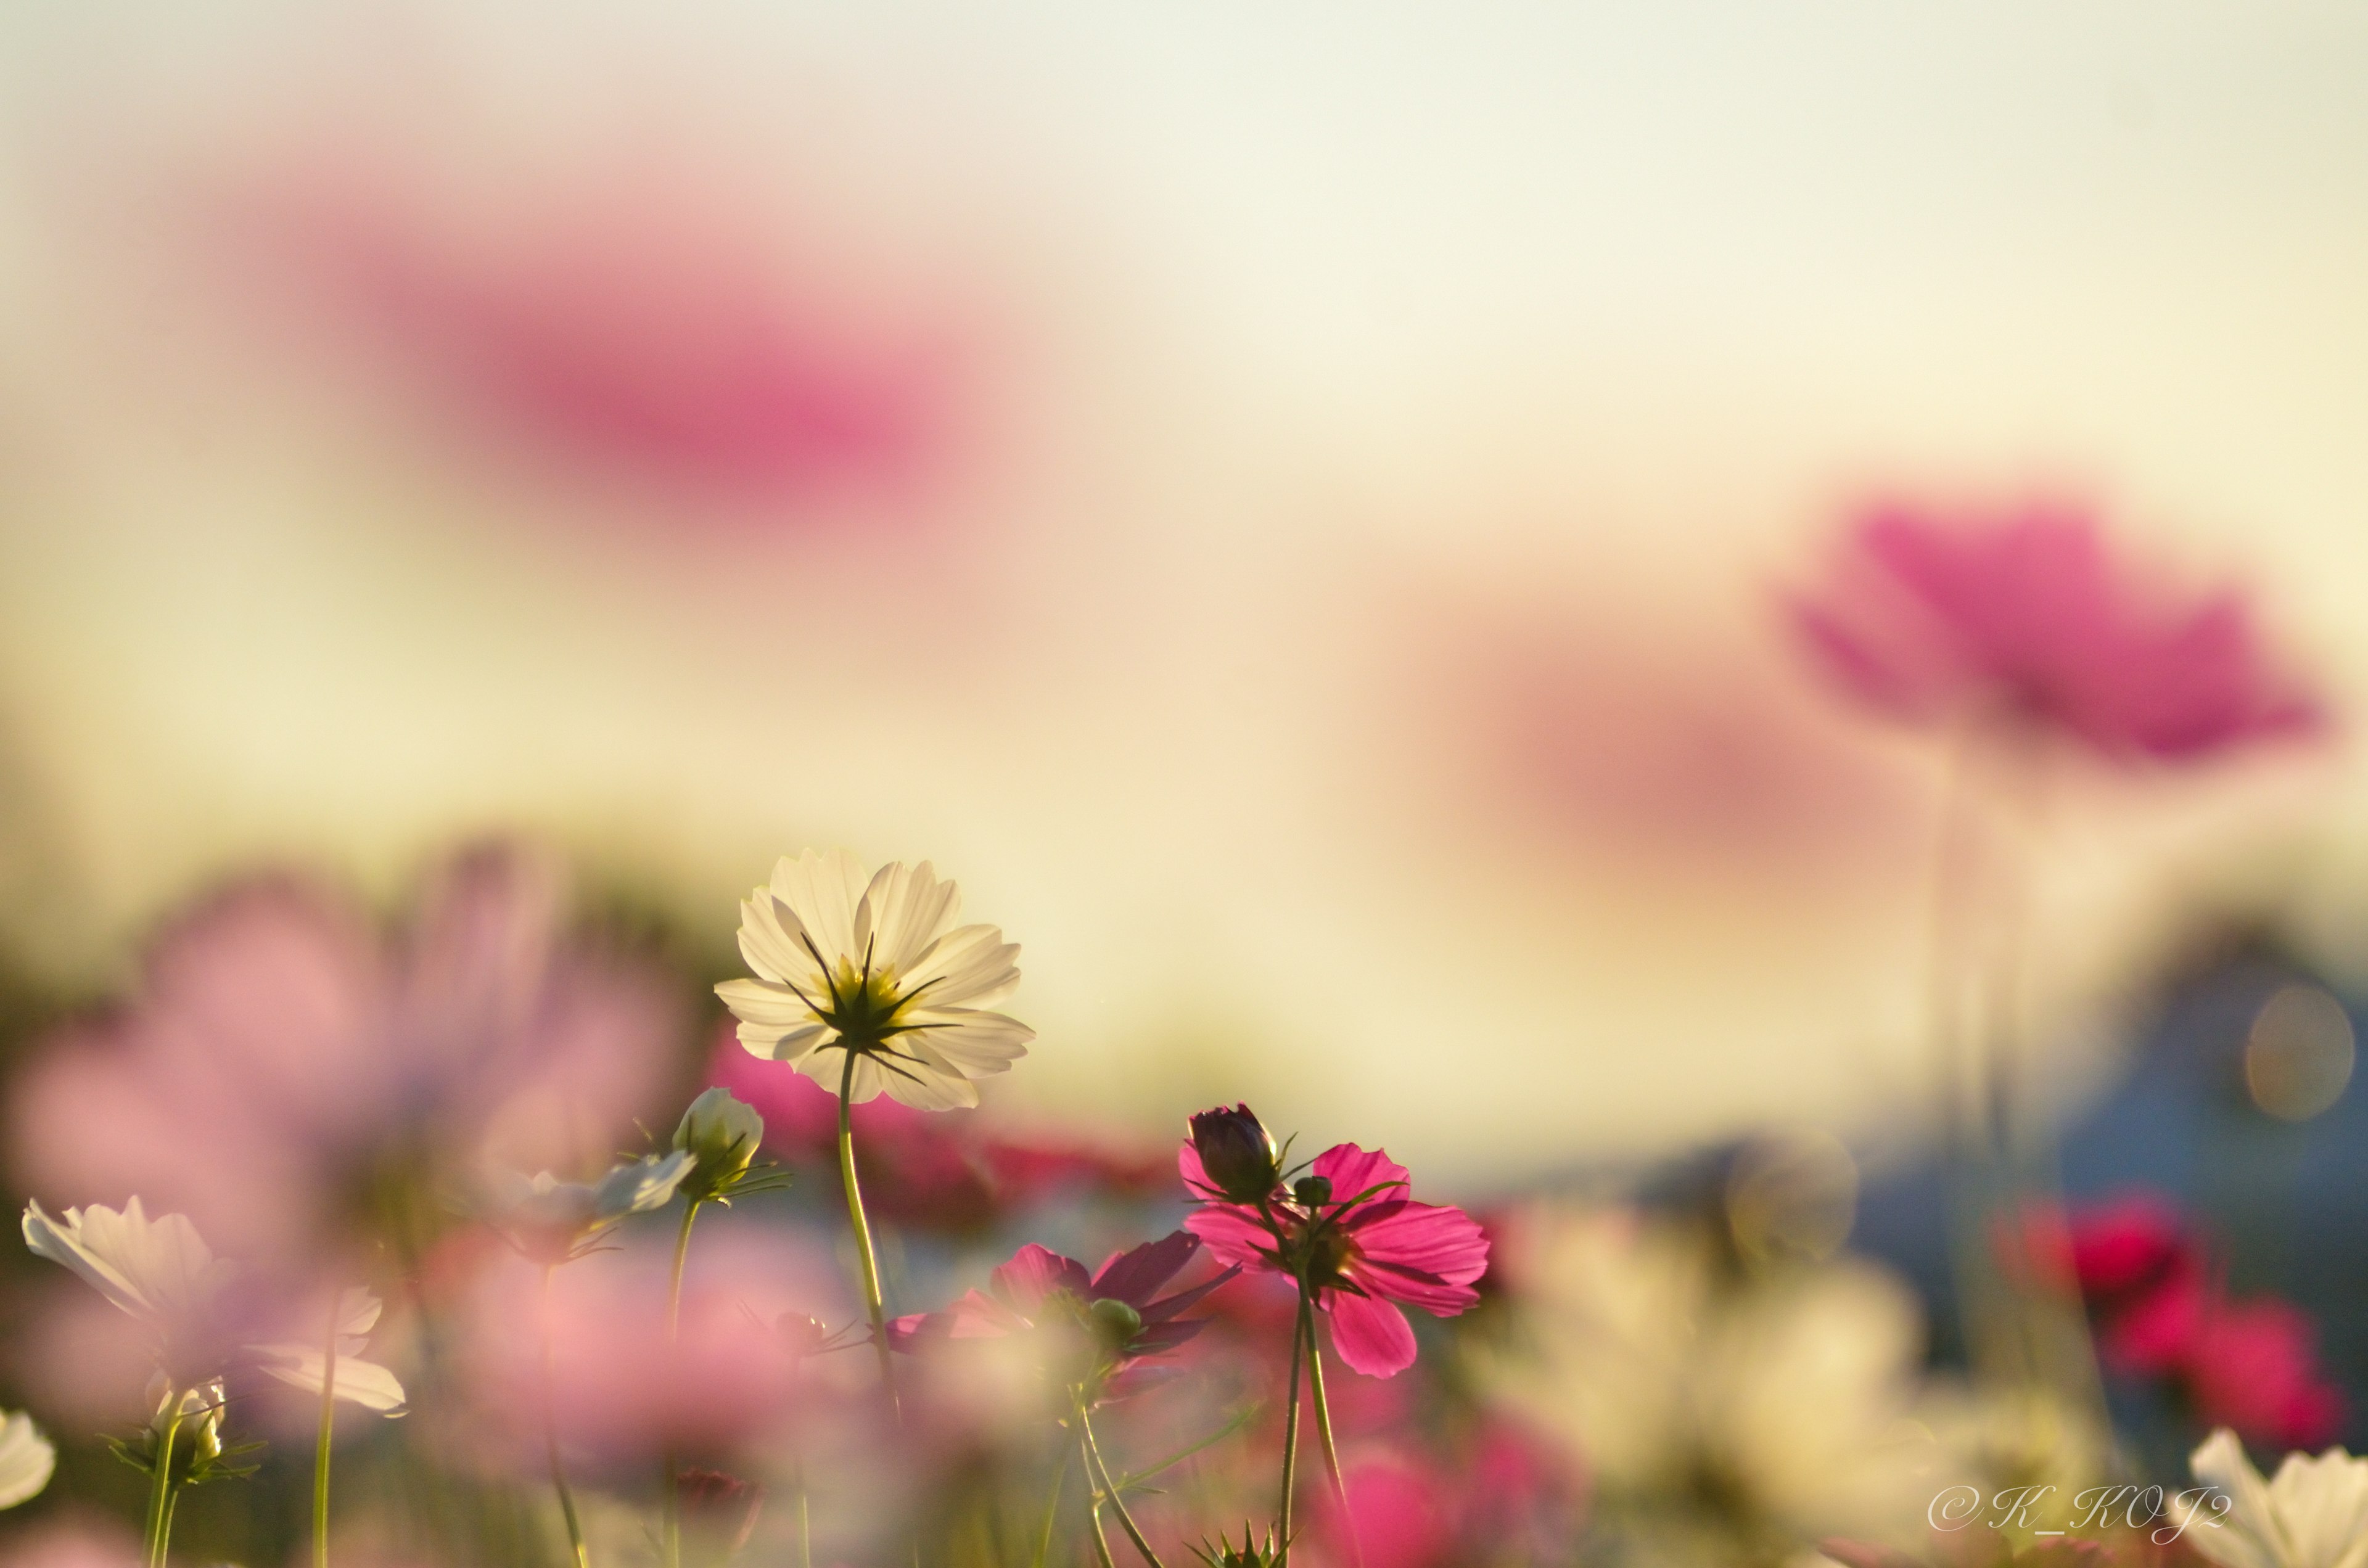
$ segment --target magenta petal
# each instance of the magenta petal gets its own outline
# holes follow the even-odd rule
[[[1106,1260],[1092,1280],[1090,1293],[1093,1297],[1115,1299],[1142,1309],[1154,1294],[1187,1265],[1201,1244],[1200,1238],[1187,1231],[1178,1231],[1156,1241],[1145,1244]]]
[[[1035,1244],[1028,1244],[990,1275],[990,1290],[1021,1315],[1033,1317],[1053,1290],[1064,1289],[1082,1299],[1090,1295],[1090,1282],[1082,1264]]]
[[[1376,1213],[1372,1219],[1353,1215],[1348,1223],[1363,1261],[1381,1267],[1411,1270],[1456,1285],[1469,1285],[1486,1272],[1489,1244],[1481,1226],[1465,1212],[1452,1206],[1404,1203]]]
[[[1252,1211],[1230,1205],[1208,1204],[1193,1210],[1185,1220],[1185,1228],[1207,1245],[1213,1256],[1222,1261],[1248,1268],[1271,1267],[1263,1254],[1271,1244],[1271,1239]]]
[[[1369,1376],[1387,1378],[1404,1369],[1416,1360],[1417,1345],[1411,1327],[1397,1308],[1387,1303],[1338,1290],[1327,1291],[1322,1303],[1330,1319],[1333,1347],[1339,1358],[1352,1369]]]
[[[1345,1201],[1388,1184],[1390,1190],[1382,1196],[1403,1198],[1410,1179],[1409,1172],[1379,1151],[1369,1153],[1350,1142],[1333,1147],[1316,1157],[1312,1165],[1313,1174],[1330,1180],[1335,1199]]]

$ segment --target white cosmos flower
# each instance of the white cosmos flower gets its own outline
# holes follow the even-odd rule
[[[289,1343],[244,1345],[226,1350],[216,1337],[220,1297],[237,1273],[234,1264],[215,1257],[190,1221],[177,1213],[149,1219],[136,1196],[120,1212],[100,1205],[68,1210],[55,1220],[35,1201],[28,1203],[21,1224],[28,1249],[70,1269],[118,1307],[156,1331],[167,1367],[166,1381],[187,1389],[228,1369],[221,1363],[235,1359],[316,1394],[323,1389],[324,1346]],[[368,1290],[350,1290],[339,1301],[340,1358],[336,1376],[336,1396],[381,1414],[399,1414],[404,1403],[404,1388],[391,1371],[359,1357],[381,1307]],[[208,1366],[174,1365],[194,1357],[215,1363]]]
[[[697,1161],[690,1150],[677,1150],[662,1156],[647,1156],[618,1165],[595,1184],[563,1182],[547,1170],[528,1177],[514,1172],[495,1172],[489,1185],[489,1219],[520,1252],[535,1261],[556,1265],[579,1256],[590,1242],[629,1216],[666,1206]]]
[[[955,883],[939,879],[930,865],[893,863],[868,876],[859,860],[843,851],[809,852],[777,863],[769,886],[757,888],[744,903],[739,947],[757,978],[724,982],[715,989],[739,1020],[738,1039],[753,1055],[788,1062],[837,1092],[852,1059],[847,1098],[860,1104],[882,1092],[918,1109],[949,1109],[979,1103],[972,1080],[1006,1071],[1033,1038],[1033,1030],[990,1007],[1017,988],[1016,948],[990,925],[956,926],[960,897]]]
[[[2226,1508],[2196,1499],[2173,1511],[2187,1524],[2182,1539],[2203,1555],[2226,1568],[2362,1568],[2368,1563],[2368,1461],[2333,1447],[2315,1458],[2299,1452],[2287,1454],[2272,1479],[2265,1482],[2231,1430],[2215,1430],[2190,1457],[2194,1478],[2226,1499]]]
[[[388,1369],[362,1358],[369,1335],[383,1311],[380,1298],[367,1290],[353,1287],[341,1293],[337,1308],[337,1358],[335,1368],[336,1397],[358,1403],[365,1409],[392,1417],[404,1414],[407,1397],[402,1384]],[[326,1354],[321,1343],[280,1342],[248,1346],[259,1369],[279,1381],[316,1395],[322,1392]]]
[[[0,1415],[0,1508],[15,1507],[38,1494],[49,1482],[55,1465],[55,1449],[26,1414]]]

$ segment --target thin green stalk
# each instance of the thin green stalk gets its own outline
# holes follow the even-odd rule
[[[541,1288],[541,1361],[546,1450],[552,1483],[560,1504],[575,1568],[588,1568],[588,1554],[572,1492],[565,1480],[557,1435],[550,1303],[552,1265],[543,1266]]]
[[[662,1451],[663,1481],[663,1561],[666,1568],[679,1568],[681,1558],[680,1500],[677,1457],[669,1442]],[[670,1352],[678,1345],[680,1302],[689,1246],[700,1199],[687,1200],[671,1263],[666,1310],[666,1342]]]
[[[860,1265],[861,1279],[872,1335],[879,1358],[883,1386],[901,1418],[901,1406],[897,1401],[893,1355],[885,1331],[884,1303],[875,1251],[859,1185],[852,1134],[850,1094],[858,1053],[848,1049],[842,1075],[838,1118],[838,1151],[840,1169]]]
[[[1315,1339],[1312,1312],[1306,1314],[1307,1335],[1306,1349],[1311,1377],[1311,1389],[1317,1429],[1338,1504],[1354,1568],[1363,1568],[1361,1547],[1349,1503],[1330,1420],[1320,1348]]]
[[[1079,1456],[1085,1482],[1087,1489],[1087,1499],[1090,1536],[1095,1551],[1099,1568],[1116,1568],[1100,1521],[1101,1490],[1095,1484],[1090,1453],[1087,1447],[1081,1421],[1079,1436]]]
[[[329,1498],[338,1346],[343,1294],[340,1290],[333,1299],[324,1349],[322,1399],[316,1447],[313,1483],[313,1568],[329,1568]]]
[[[165,1560],[172,1484],[171,1472],[175,1446],[182,1421],[181,1396],[177,1390],[168,1391],[169,1411],[157,1448],[144,1528],[144,1560],[149,1568],[160,1568]]]
[[[1086,1403],[1081,1394],[1075,1403],[1086,1453],[1099,1478],[1099,1485],[1115,1510],[1125,1533],[1149,1568],[1166,1567],[1131,1517],[1093,1433]]]
[[[1059,1456],[1054,1469],[1052,1485],[1047,1495],[1042,1519],[1030,1568],[1044,1568],[1048,1558],[1068,1462],[1066,1452],[1063,1450]]]
[[[793,1460],[791,1476],[797,1534],[796,1568],[813,1568],[810,1505],[803,1458]]]
[[[1303,1287],[1293,1330],[1287,1389],[1288,1402],[1282,1462],[1278,1530],[1281,1538],[1276,1568],[1287,1568],[1292,1538],[1292,1518],[1296,1455],[1300,1418],[1301,1352],[1312,1331],[1309,1297]]]

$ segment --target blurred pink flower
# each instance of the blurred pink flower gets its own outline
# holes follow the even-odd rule
[[[882,1096],[852,1107],[865,1202],[874,1216],[909,1229],[962,1235],[976,1233],[1071,1188],[1090,1188],[1105,1196],[1132,1199],[1150,1198],[1166,1187],[1164,1160],[1082,1142],[1016,1138],[987,1131],[966,1111],[926,1113]],[[755,1108],[765,1120],[765,1148],[783,1164],[836,1190],[837,1098],[834,1092],[787,1064],[757,1059],[738,1044],[726,1019],[705,1079]]]
[[[487,846],[441,865],[410,923],[383,939],[349,898],[295,877],[260,878],[229,888],[173,922],[152,945],[139,997],[121,1011],[68,1030],[25,1074],[12,1104],[17,1180],[60,1200],[116,1199],[135,1190],[155,1207],[186,1212],[228,1253],[266,1266],[305,1255],[399,1193],[422,1204],[428,1180],[491,1156],[532,1170],[606,1153],[666,1080],[681,1019],[679,1002],[655,968],[566,936],[561,882],[549,865],[514,849]]]
[[[1413,1364],[1417,1349],[1410,1325],[1394,1302],[1419,1307],[1436,1316],[1455,1316],[1479,1301],[1472,1284],[1486,1271],[1489,1246],[1477,1223],[1458,1208],[1410,1201],[1410,1173],[1381,1153],[1341,1143],[1317,1156],[1299,1187],[1262,1206],[1224,1202],[1205,1174],[1191,1141],[1180,1146],[1178,1162],[1188,1194],[1201,1201],[1185,1223],[1221,1261],[1296,1278],[1296,1259],[1304,1253],[1308,1283],[1330,1323],[1334,1350],[1349,1367],[1372,1376],[1388,1377]],[[1280,1239],[1269,1227],[1269,1216],[1284,1233]]]
[[[1452,1449],[1431,1452],[1384,1448],[1345,1464],[1348,1506],[1365,1568],[1444,1568],[1445,1564],[1547,1560],[1574,1538],[1576,1485],[1569,1471],[1546,1448],[1517,1427],[1487,1421]],[[1319,1490],[1313,1541],[1327,1563],[1347,1565],[1355,1556],[1342,1529],[1339,1503],[1328,1487]]]
[[[592,144],[575,152],[575,165],[536,169],[519,184],[527,199],[474,200],[486,172],[445,167],[415,145],[373,150],[335,132],[290,164],[264,167],[227,214],[236,258],[256,271],[282,321],[308,305],[331,333],[450,416],[456,429],[484,432],[574,471],[629,478],[712,500],[802,501],[851,492],[898,496],[933,483],[951,455],[964,349],[944,301],[870,301],[873,280],[844,276],[770,233],[762,211],[783,195],[761,172],[735,179],[729,158],[690,163],[640,149],[623,156]],[[497,146],[480,157],[515,157],[518,150]]]
[[[2110,1371],[2164,1381],[2183,1400],[2201,1426],[2228,1426],[2251,1441],[2284,1448],[2311,1448],[2330,1439],[2341,1426],[2342,1392],[2317,1363],[2313,1323],[2300,1308],[2272,1296],[2232,1299],[2215,1278],[2206,1249],[2188,1221],[2169,1200],[2152,1193],[2133,1193],[2073,1214],[2062,1221],[2033,1223],[2035,1256],[2059,1246],[2096,1324],[2100,1358]]]
[[[1139,1362],[1177,1350],[1200,1332],[1203,1322],[1180,1315],[1239,1273],[1237,1266],[1165,1297],[1158,1295],[1191,1261],[1202,1244],[1189,1232],[1179,1232],[1110,1257],[1090,1276],[1082,1263],[1030,1243],[992,1272],[986,1290],[972,1290],[945,1311],[905,1316],[889,1324],[890,1343],[902,1351],[921,1352],[938,1342],[1032,1335],[1044,1361],[1055,1369],[1063,1384],[1090,1382],[1107,1397],[1121,1397],[1140,1385],[1126,1376]]]
[[[547,1322],[552,1346],[552,1404],[570,1454],[598,1469],[630,1471],[670,1450],[688,1462],[721,1463],[814,1415],[836,1396],[836,1379],[809,1376],[804,1346],[776,1329],[779,1317],[832,1305],[837,1294],[825,1257],[809,1257],[772,1234],[762,1240],[725,1233],[703,1236],[686,1274],[678,1341],[669,1347],[664,1325],[669,1256],[660,1244],[629,1244],[554,1272],[547,1318],[540,1296],[540,1269],[518,1260],[488,1258],[456,1304],[461,1387],[469,1392],[470,1446],[497,1463],[531,1474],[542,1461],[542,1335]]]
[[[1851,693],[1884,714],[1916,723],[1966,718],[2017,723],[2071,736],[2116,762],[2198,760],[2255,740],[2317,734],[2326,725],[2323,710],[2308,689],[2271,665],[2243,597],[2231,588],[2184,600],[2165,593],[2111,551],[2096,523],[2083,511],[2038,504],[2000,515],[1944,516],[1894,503],[1868,511],[1840,548],[1828,583],[1792,604],[1797,627],[1820,662]]]

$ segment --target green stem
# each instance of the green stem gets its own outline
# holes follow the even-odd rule
[[[550,1301],[553,1267],[546,1264],[542,1270],[541,1290],[541,1361],[546,1450],[553,1487],[559,1500],[575,1568],[588,1568],[588,1555],[572,1492],[564,1477],[557,1435]]]
[[[838,1120],[838,1149],[840,1170],[860,1266],[861,1278],[872,1336],[879,1357],[883,1386],[901,1420],[901,1407],[897,1400],[893,1354],[885,1331],[884,1302],[873,1243],[860,1188],[853,1145],[850,1095],[858,1053],[848,1049],[842,1075]]]
[[[171,1471],[175,1446],[183,1417],[179,1390],[168,1391],[169,1412],[158,1444],[146,1517],[144,1541],[146,1568],[161,1568],[165,1562],[169,1529],[172,1483]]]
[[[1103,1494],[1095,1483],[1090,1454],[1080,1421],[1079,1444],[1080,1461],[1087,1491],[1087,1497],[1090,1535],[1099,1568],[1116,1568],[1101,1526],[1100,1510]]]
[[[1116,1511],[1123,1530],[1149,1568],[1166,1568],[1131,1517],[1093,1433],[1086,1403],[1081,1394],[1076,1401],[1076,1411],[1085,1449],[1099,1478],[1099,1484]]]
[[[343,1294],[340,1290],[333,1299],[324,1351],[322,1400],[316,1447],[313,1485],[313,1568],[329,1568],[329,1495],[336,1394],[336,1380]]]
[[[1301,1349],[1312,1334],[1310,1302],[1303,1288],[1293,1329],[1287,1389],[1288,1401],[1282,1460],[1279,1526],[1281,1541],[1276,1562],[1278,1568],[1287,1568],[1292,1543],[1296,1455],[1300,1419]]]
[[[1059,1455],[1046,1503],[1030,1568],[1044,1568],[1048,1558],[1068,1462],[1066,1452],[1063,1450]]]
[[[1305,1314],[1307,1332],[1306,1352],[1310,1368],[1312,1394],[1317,1429],[1338,1504],[1354,1568],[1363,1568],[1361,1546],[1350,1509],[1343,1471],[1337,1450],[1329,1413],[1320,1349],[1315,1337],[1312,1311]]]
[[[803,1457],[793,1460],[791,1475],[797,1533],[797,1568],[813,1568],[810,1505]]]
[[[664,1472],[662,1546],[664,1568],[679,1568],[681,1558],[680,1500],[677,1457],[669,1442],[661,1453]],[[684,1276],[692,1229],[701,1200],[692,1199],[687,1201],[672,1258],[666,1308],[666,1343],[670,1352],[678,1345],[680,1306]]]

